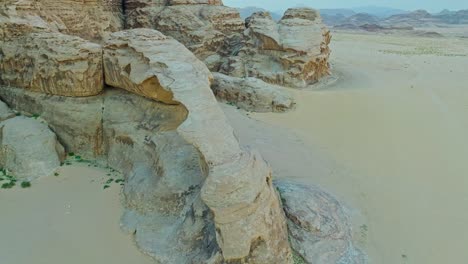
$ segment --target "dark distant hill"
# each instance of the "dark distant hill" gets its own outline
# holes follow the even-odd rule
[[[362,7],[358,7],[351,9],[357,13],[365,13],[381,18],[385,18],[389,17],[393,15],[404,14],[409,13],[409,11],[404,11],[406,10],[392,8],[375,6],[366,6]]]
[[[439,13],[435,14],[431,14],[425,10],[419,10],[406,14],[401,14],[392,16],[382,21],[380,23],[389,26],[411,26],[416,27],[437,25],[450,24],[468,24],[468,10],[464,10],[454,11],[445,10]]]
[[[441,21],[448,24],[468,24],[468,8],[467,10],[451,11],[445,10],[440,13],[435,15],[435,19],[436,18]]]
[[[360,26],[368,24],[378,24],[380,20],[379,19],[377,16],[372,15],[365,13],[359,13],[347,18],[343,23],[346,24],[350,24],[358,26]]]
[[[351,9],[319,9],[320,13],[323,17],[325,15],[330,16],[334,16],[341,15],[345,17],[348,17],[356,14],[356,12]]]

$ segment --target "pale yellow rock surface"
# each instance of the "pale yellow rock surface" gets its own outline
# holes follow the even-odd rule
[[[203,200],[213,212],[217,233],[217,241],[226,260],[239,260],[249,258],[250,263],[290,263],[291,257],[284,215],[271,181],[271,170],[263,159],[254,152],[241,150],[231,128],[210,89],[211,74],[203,63],[196,59],[184,46],[173,39],[166,37],[157,31],[148,29],[135,29],[112,34],[104,48],[105,71],[108,84],[161,101],[181,103],[187,110],[187,119],[176,129],[182,136],[199,150],[205,164],[208,176],[202,189],[201,196]],[[159,95],[161,90],[165,90],[172,96]],[[125,69],[140,69],[136,73]],[[150,81],[151,85],[142,86]]]
[[[89,96],[99,94],[103,88],[102,50],[100,45],[89,42],[77,37],[51,32],[43,32],[39,33],[32,33],[0,44],[0,84],[11,86],[24,88],[30,90],[50,94],[66,96]]]

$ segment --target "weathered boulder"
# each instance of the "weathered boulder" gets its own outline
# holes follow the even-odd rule
[[[123,27],[122,4],[120,0],[95,0],[91,1],[75,0],[43,0],[39,1],[33,0],[3,0],[0,4],[0,14],[4,14],[11,20],[27,20],[29,24],[44,26],[49,28],[49,30],[66,34],[79,36],[87,40],[100,41],[111,32],[121,30]]]
[[[286,11],[283,17],[279,22],[275,22],[268,12],[257,12],[245,20],[247,28],[244,33],[245,43],[236,56],[231,56],[228,61],[221,66],[221,72],[238,77],[257,77],[267,82],[286,86],[305,87],[316,82],[320,78],[330,73],[328,61],[330,53],[329,45],[331,38],[330,32],[325,28],[317,11],[306,8],[294,8]]]
[[[282,181],[275,181],[275,186],[277,187],[280,194],[284,210],[286,214],[292,247],[307,263],[320,264],[362,264],[367,263],[367,258],[363,253],[354,247],[351,233],[351,226],[342,206],[334,197],[314,186],[309,186],[281,180]]]
[[[0,84],[5,85],[19,87],[34,91],[38,91],[49,94],[68,96],[86,96],[95,95],[101,92],[103,88],[102,50],[100,46],[86,41],[81,38],[52,32],[43,32],[39,33],[33,33],[5,42],[0,45]]]
[[[261,112],[284,112],[292,108],[295,104],[292,96],[282,87],[266,83],[256,78],[240,78],[232,77],[219,73],[213,73],[214,81],[211,87],[214,93],[218,99],[234,104],[243,109],[248,111]]]
[[[48,128],[47,124],[39,121],[33,118],[29,118],[24,116],[13,117],[0,123],[0,166],[8,171],[17,178],[23,180],[32,180],[41,177],[51,175],[59,166],[64,157],[64,149],[58,141],[54,133]]]
[[[211,74],[204,64],[200,61],[181,44],[171,38],[166,37],[157,31],[146,29],[135,29],[112,34],[104,47],[104,63],[106,83],[160,101],[170,103],[180,103],[187,111],[186,119],[177,129],[178,133],[198,150],[201,156],[203,172],[208,174],[201,191],[201,198],[214,214],[217,241],[225,260],[230,261],[247,259],[252,263],[289,263],[291,259],[284,216],[280,206],[278,197],[271,181],[271,171],[266,163],[257,153],[241,150],[233,132],[210,89]],[[132,72],[137,69],[137,73]]]
[[[83,97],[79,98],[73,97],[52,96],[41,93],[33,92],[19,88],[0,86],[0,98],[9,104],[13,109],[29,115],[38,115],[42,118],[47,121],[52,130],[54,131],[65,148],[69,152],[79,153],[83,158],[92,159],[96,159],[102,157],[105,152],[105,148],[103,144],[103,136],[102,115],[104,104],[103,96]]]

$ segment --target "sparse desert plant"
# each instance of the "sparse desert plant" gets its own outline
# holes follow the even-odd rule
[[[21,187],[23,188],[27,188],[31,187],[31,183],[28,181],[24,181],[21,183]]]

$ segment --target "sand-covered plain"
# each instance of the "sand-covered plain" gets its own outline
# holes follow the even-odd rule
[[[308,90],[292,90],[297,100],[297,110],[282,114],[255,114],[241,115],[229,107],[224,107],[242,142],[260,149],[273,166],[276,177],[293,178],[303,182],[317,184],[334,194],[347,205],[355,223],[354,230],[357,242],[370,255],[370,263],[386,264],[405,263],[418,264],[467,263],[468,256],[468,158],[468,39],[458,38],[427,38],[390,35],[334,34],[332,59],[334,78]]]
[[[68,166],[63,166],[58,172],[59,176],[51,176],[33,182],[31,187],[27,189],[15,188],[7,190],[0,189],[0,264],[84,264],[106,263],[119,264],[147,264],[154,263],[151,259],[138,251],[131,237],[121,232],[119,223],[122,210],[119,197],[120,185],[114,183],[104,190],[105,182],[111,178],[115,178],[115,174],[108,177],[109,171],[84,165],[75,164]]]

